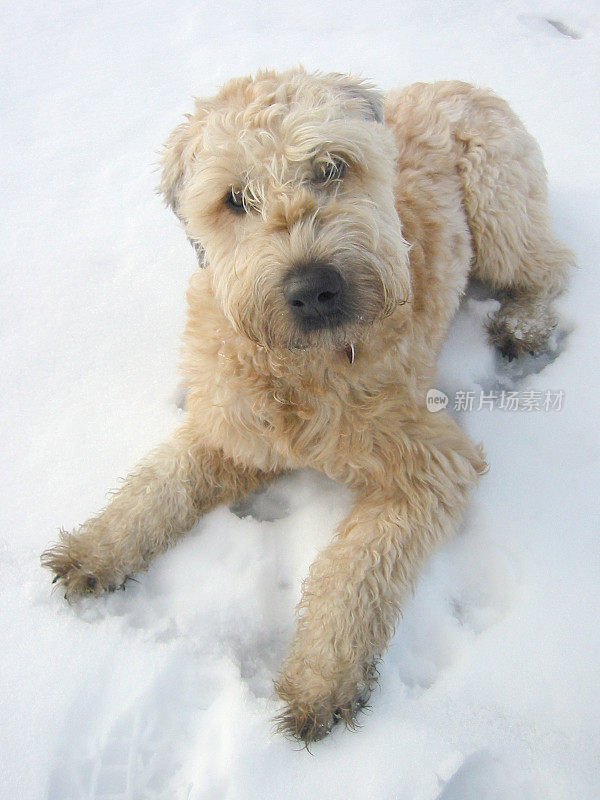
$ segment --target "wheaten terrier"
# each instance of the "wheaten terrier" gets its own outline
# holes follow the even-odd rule
[[[544,167],[538,146],[505,102],[490,92],[459,82],[419,84],[383,95],[354,77],[292,70],[282,73],[268,71],[227,83],[213,99],[201,100],[165,143],[160,189],[197,251],[200,269],[191,277],[182,369],[189,389],[186,418],[179,429],[136,467],[106,508],[42,555],[69,597],[116,588],[192,527],[200,515],[220,503],[233,503],[283,471],[308,465],[349,486],[356,496],[353,508],[310,569],[298,609],[297,629],[275,687],[285,703],[279,727],[308,742],[324,736],[338,719],[351,726],[374,681],[374,664],[391,637],[400,608],[426,555],[457,527],[470,490],[486,467],[483,454],[444,412],[428,413],[424,398],[434,378],[436,356],[470,273],[497,290],[502,303],[490,324],[490,338],[509,358],[543,347],[556,323],[550,302],[563,289],[572,254],[551,234]]]

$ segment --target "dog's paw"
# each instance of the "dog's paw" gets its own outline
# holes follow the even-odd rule
[[[557,325],[557,321],[553,314],[546,308],[536,308],[534,314],[531,306],[524,309],[518,306],[502,309],[490,318],[487,327],[490,343],[497,348],[501,355],[511,361],[527,355],[536,355],[545,349],[549,340]]]
[[[332,697],[313,706],[305,706],[302,702],[292,701],[288,702],[285,708],[275,719],[277,732],[289,735],[308,744],[322,739],[329,734],[337,723],[342,722],[350,729],[357,727],[357,717],[359,713],[367,704],[370,695],[369,691],[363,691],[360,695],[340,706]]]
[[[507,359],[509,363],[526,355],[536,356],[536,351],[523,347],[519,342],[509,335],[498,337],[500,336],[493,335],[492,340],[501,356]]]
[[[283,710],[275,719],[276,731],[303,741],[306,745],[322,739],[330,733],[334,726],[341,722],[349,729],[357,728],[357,717],[367,704],[377,680],[377,671],[374,663],[362,670],[362,675],[359,680],[338,680],[325,691],[314,691],[315,685],[313,680],[302,681],[298,677],[292,678],[284,674],[276,684],[276,691],[286,704]]]
[[[88,544],[80,540],[75,536],[62,531],[60,542],[44,552],[41,557],[42,566],[51,570],[54,574],[53,583],[58,583],[64,590],[65,598],[70,599],[86,595],[97,595],[105,591],[113,591],[124,586],[127,576],[121,574],[111,565],[104,562],[95,554],[91,551]]]

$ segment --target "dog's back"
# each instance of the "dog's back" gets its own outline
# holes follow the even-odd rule
[[[451,204],[457,182],[473,245],[472,273],[495,289],[510,295],[490,325],[490,333],[495,344],[511,355],[520,355],[523,350],[535,351],[542,347],[557,322],[549,304],[565,287],[569,266],[574,263],[574,254],[553,236],[547,202],[547,178],[539,146],[507,103],[491,91],[457,81],[444,81],[430,84],[416,83],[386,96],[386,122],[395,132],[398,149],[398,199],[413,191],[412,184],[418,180],[418,195],[421,199],[429,192],[438,205],[445,192]],[[524,338],[515,341],[514,331],[527,332]]]

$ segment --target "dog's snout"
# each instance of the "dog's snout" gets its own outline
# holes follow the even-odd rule
[[[335,321],[341,314],[343,305],[343,283],[340,273],[330,265],[318,263],[312,263],[293,268],[287,275],[283,289],[284,296],[288,305],[297,317],[303,321],[315,325],[321,324],[328,325]]]

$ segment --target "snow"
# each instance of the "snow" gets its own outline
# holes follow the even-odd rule
[[[460,0],[383,0],[288,3],[230,1],[225,6],[181,0],[138,3],[24,0],[1,8],[2,226],[1,408],[0,611],[0,797],[9,800],[140,800],[144,798],[203,800],[324,796],[331,800],[596,800],[599,796],[600,653],[598,360],[600,284],[596,270],[600,239],[599,99],[600,5],[596,0]],[[68,606],[39,567],[39,555],[61,526],[73,527],[103,505],[108,488],[178,423],[176,367],[186,285],[196,258],[176,222],[153,193],[155,151],[190,103],[190,94],[211,94],[224,79],[265,66],[284,67],[300,62],[309,68],[360,72],[385,88],[420,80],[459,78],[492,87],[508,99],[541,143],[549,173],[551,206],[557,234],[577,251],[579,268],[561,305],[563,337],[556,342],[556,360],[503,366],[486,345],[482,326],[492,303],[475,292],[464,303],[443,352],[437,386],[452,398],[460,391],[564,391],[561,411],[455,411],[474,439],[484,441],[491,468],[474,496],[461,532],[429,561],[381,667],[381,682],[358,732],[339,730],[307,752],[273,733],[271,719],[279,707],[271,685],[289,638],[301,579],[351,501],[346,491],[311,471],[285,477],[241,509],[218,508],[124,592]]]

